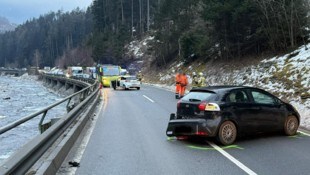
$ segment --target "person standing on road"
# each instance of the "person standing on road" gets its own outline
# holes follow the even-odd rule
[[[176,86],[175,93],[175,97],[177,100],[180,96],[181,84],[180,85],[181,81],[181,78],[182,74],[181,70],[179,70],[175,77],[175,82]]]
[[[141,71],[139,71],[136,76],[137,76],[137,77],[140,82],[141,85],[142,83],[142,76],[143,78]]]
[[[198,78],[196,73],[194,72],[193,71],[192,78],[192,88],[198,87]]]
[[[206,80],[203,73],[201,71],[199,74],[198,83],[198,87],[202,87],[206,86]]]
[[[180,98],[182,98],[184,96],[186,88],[188,84],[188,80],[186,74],[184,73],[181,74],[181,79],[180,83],[181,87],[180,92]]]

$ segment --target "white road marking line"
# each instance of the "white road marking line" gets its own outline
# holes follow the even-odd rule
[[[306,133],[302,131],[299,130],[297,131],[305,135],[310,136],[310,134]]]
[[[235,164],[244,171],[248,174],[251,175],[257,175],[256,173],[247,167],[243,164],[228,153],[221,148],[215,144],[211,142],[207,141],[208,144],[210,145],[219,152]]]
[[[145,95],[142,96],[144,97],[153,103],[154,103],[154,101]]]

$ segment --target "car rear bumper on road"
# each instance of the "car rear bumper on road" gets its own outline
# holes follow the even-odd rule
[[[204,119],[178,119],[174,120],[171,120],[169,121],[166,133],[167,136],[199,136],[206,137],[213,136],[214,134],[208,127],[207,121]]]
[[[124,83],[124,86],[127,88],[140,88],[140,84],[138,83]]]
[[[141,86],[137,85],[129,85],[131,86],[126,86],[126,88],[139,88]]]

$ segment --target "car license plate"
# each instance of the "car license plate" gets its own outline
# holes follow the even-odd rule
[[[173,132],[171,131],[167,131],[167,134],[173,134]]]

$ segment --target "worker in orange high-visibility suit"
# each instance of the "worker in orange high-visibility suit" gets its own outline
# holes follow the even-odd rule
[[[177,100],[180,96],[181,84],[180,85],[181,79],[182,74],[181,71],[178,71],[178,72],[175,77],[176,88],[175,91],[175,97]]]
[[[188,86],[188,81],[187,77],[185,73],[183,73],[181,74],[181,78],[180,85],[181,83],[180,97],[181,99],[183,97],[186,89],[187,84]]]

